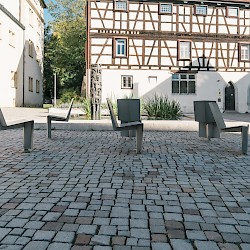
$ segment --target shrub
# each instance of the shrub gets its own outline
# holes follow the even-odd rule
[[[144,105],[143,105],[146,112],[149,117],[150,118],[168,120],[177,120],[181,118],[182,114],[181,108],[179,102],[172,100],[171,101],[165,96],[161,96],[155,95],[152,99],[149,98],[144,101]]]

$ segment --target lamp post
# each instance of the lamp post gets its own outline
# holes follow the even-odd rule
[[[56,73],[54,73],[54,107],[56,107]]]

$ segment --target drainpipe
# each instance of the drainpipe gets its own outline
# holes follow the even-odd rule
[[[23,80],[22,93],[22,100],[23,98],[22,103],[23,108],[25,104],[25,29],[23,29],[23,48],[22,52],[23,64],[23,78],[22,76]],[[22,0],[19,0],[19,20],[21,24],[22,22]]]

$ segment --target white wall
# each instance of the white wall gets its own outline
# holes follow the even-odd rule
[[[234,83],[235,91],[235,110],[242,113],[248,112],[247,99],[247,93],[250,82],[250,73],[230,72],[198,72],[196,80],[196,94],[182,95],[172,94],[172,75],[170,72],[161,70],[114,70],[102,69],[102,102],[106,102],[107,97],[114,99],[127,97],[129,96],[145,98],[152,96],[156,93],[160,95],[166,95],[170,99],[179,101],[180,104],[184,113],[193,113],[193,101],[198,100],[216,100],[222,112],[225,108],[225,87],[230,80]],[[134,89],[121,89],[121,75],[133,75]],[[149,76],[157,76],[157,83],[154,85],[149,84]]]
[[[0,61],[0,106],[4,106],[8,107],[25,105],[26,106],[41,106],[43,102],[43,47],[44,37],[43,8],[38,0],[0,0],[0,4],[4,6],[12,16],[7,15],[5,11],[0,10],[0,50],[1,54]],[[11,76],[11,71],[17,71],[17,88],[13,87]],[[32,59],[29,55],[29,39],[34,43],[34,55]],[[33,77],[33,92],[30,92],[28,88],[29,82],[29,77]],[[36,93],[36,80],[40,80],[40,86],[39,93]],[[10,45],[10,32],[14,33],[14,42]],[[33,20],[31,24],[29,10],[33,10]],[[37,53],[39,59],[37,62]]]
[[[23,36],[24,32],[23,29],[12,20],[3,12],[0,9],[0,49],[1,53],[0,62],[1,67],[0,68],[0,106],[5,107],[11,106],[15,106],[17,104],[15,103],[22,104],[23,73]],[[14,87],[12,79],[11,71],[17,72],[17,88]],[[10,40],[10,32],[13,39]],[[17,93],[20,93],[18,97],[17,98]]]

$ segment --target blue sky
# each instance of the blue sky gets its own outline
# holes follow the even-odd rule
[[[46,25],[51,19],[52,21],[52,18],[48,11],[47,7],[45,10],[44,8],[44,18]],[[45,2],[46,5],[48,1],[48,0],[43,1]]]

